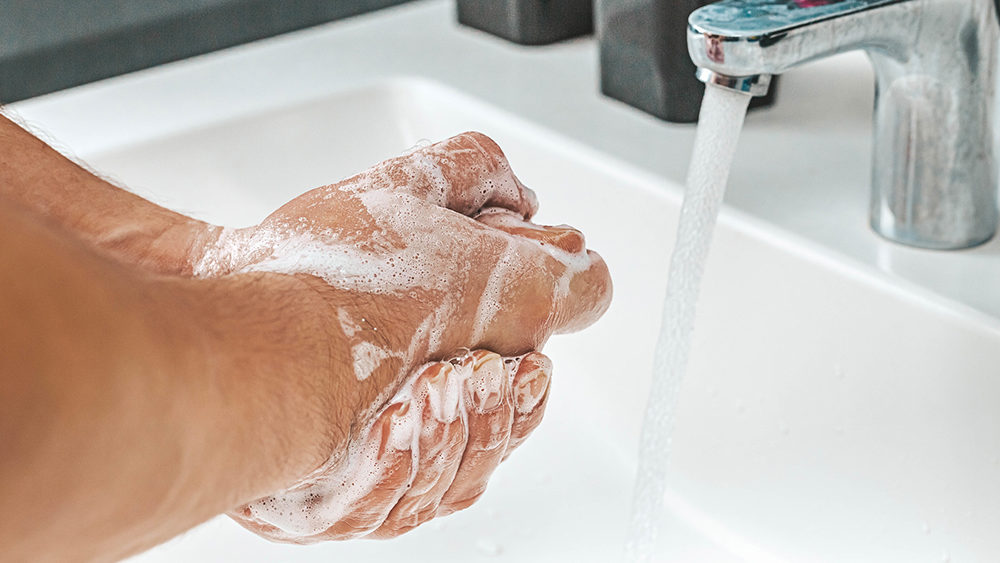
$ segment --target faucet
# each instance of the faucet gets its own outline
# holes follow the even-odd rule
[[[758,96],[767,93],[770,78],[804,63],[851,50],[865,50],[874,66],[876,78],[872,172],[871,226],[880,236],[906,245],[932,249],[962,249],[989,241],[997,230],[997,156],[994,141],[997,53],[1000,37],[999,0],[722,0],[691,13],[687,33],[689,52],[701,81]]]

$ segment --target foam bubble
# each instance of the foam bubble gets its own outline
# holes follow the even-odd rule
[[[501,293],[509,277],[509,272],[518,261],[518,257],[513,243],[509,242],[495,265],[487,281],[475,315],[471,342],[478,342],[482,341],[491,322],[500,311]]]
[[[376,345],[368,341],[362,341],[352,346],[351,350],[354,372],[356,377],[359,381],[363,381],[369,377],[385,359],[401,356],[400,354],[392,352]]]

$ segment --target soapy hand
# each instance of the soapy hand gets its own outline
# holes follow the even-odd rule
[[[515,178],[496,144],[480,134],[466,134],[385,162],[348,180],[309,192],[284,206],[254,228],[232,230],[213,226],[151,203],[90,173],[12,122],[0,117],[0,212],[3,285],[0,333],[19,353],[0,356],[0,418],[0,483],[8,517],[0,526],[0,545],[11,560],[120,559],[157,544],[219,513],[244,505],[233,517],[270,538],[301,542],[350,537],[389,537],[476,501],[494,468],[540,422],[551,373],[548,360],[536,352],[552,333],[580,328],[600,316],[611,295],[605,264],[584,249],[582,234],[570,228],[533,226],[534,196]]]
[[[528,222],[538,207],[534,194],[515,177],[498,146],[480,133],[467,133],[387,161],[342,182],[310,191],[282,207],[255,228],[223,231],[193,259],[195,275],[206,277],[254,271],[294,274],[319,294],[329,308],[331,342],[346,342],[344,349],[330,349],[335,364],[351,366],[349,376],[332,382],[327,404],[335,405],[337,425],[352,432],[331,437],[331,459],[312,476],[283,493],[254,502],[233,514],[240,523],[272,539],[301,542],[358,537],[388,537],[404,532],[430,518],[464,508],[479,497],[493,468],[539,423],[550,376],[549,360],[537,352],[552,334],[580,329],[596,320],[610,304],[611,284],[606,266],[597,254],[586,250],[582,233],[568,226],[544,227]],[[478,351],[448,362],[437,361],[464,349]]]
[[[480,497],[494,468],[514,450],[542,420],[551,374],[551,362],[537,351],[518,358],[502,358],[494,353],[480,350],[443,362],[432,362],[421,367],[368,425],[349,443],[346,455],[334,459],[296,485],[279,494],[261,499],[239,509],[230,515],[247,528],[272,540],[300,543],[365,537],[388,538],[402,534],[429,520],[467,507]]]
[[[309,276],[330,303],[339,325],[333,327],[361,345],[362,353],[396,365],[400,375],[427,361],[461,348],[484,348],[511,356],[540,348],[551,334],[579,329],[594,322],[610,304],[611,283],[606,266],[598,255],[586,249],[582,233],[568,226],[544,227],[528,222],[537,209],[536,196],[515,177],[498,145],[482,134],[466,133],[382,163],[346,181],[315,189],[287,203],[256,227],[224,231],[193,260],[194,275],[211,276],[235,272],[266,271]],[[361,380],[368,372],[358,371]]]

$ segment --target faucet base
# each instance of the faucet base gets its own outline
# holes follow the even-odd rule
[[[871,217],[870,226],[873,231],[883,239],[902,245],[929,250],[961,250],[973,248],[984,244],[992,240],[996,234],[996,227],[985,229],[975,233],[967,233],[966,238],[955,239],[953,233],[951,238],[940,236],[929,236],[925,233],[918,232],[910,225],[902,224],[893,218],[873,210]]]
[[[920,239],[901,237],[894,234],[881,231],[873,222],[871,226],[874,232],[881,238],[893,243],[900,244],[909,247],[935,251],[948,251],[965,250],[974,248],[990,242],[994,238],[995,232],[980,240],[973,240],[961,243],[950,243],[947,245],[940,245]]]

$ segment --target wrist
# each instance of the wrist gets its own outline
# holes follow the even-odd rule
[[[0,114],[0,143],[5,147],[4,160],[0,164],[0,197],[56,224],[122,262],[139,265],[154,272],[166,274],[191,274],[190,253],[219,229],[157,205],[111,183],[60,154],[13,121]]]
[[[190,428],[213,428],[212,436],[192,436],[214,461],[215,469],[195,468],[192,477],[217,476],[221,489],[233,491],[225,509],[287,487],[318,467],[345,444],[350,423],[343,422],[343,405],[338,410],[336,401],[344,381],[335,340],[330,337],[325,306],[295,277],[281,274],[253,273],[210,279],[164,279],[164,283],[179,288],[179,296],[170,300],[175,315],[193,320],[193,341],[205,370],[192,385],[198,394],[200,423]]]
[[[112,223],[100,230],[101,234],[98,244],[128,263],[134,264],[156,273],[189,277],[193,274],[195,262],[218,237],[221,228],[195,219],[161,209],[154,209],[145,217],[124,222]]]
[[[217,242],[224,228],[182,215],[173,218],[168,228],[151,242],[143,252],[146,266],[162,273],[192,277],[197,263],[209,248]]]

